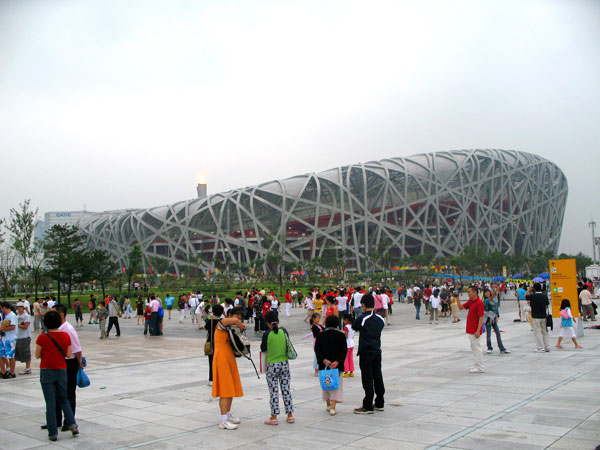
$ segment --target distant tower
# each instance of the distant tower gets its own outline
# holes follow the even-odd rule
[[[199,181],[197,187],[197,195],[199,199],[202,199],[207,197],[207,189],[206,178],[204,174],[200,176]]]

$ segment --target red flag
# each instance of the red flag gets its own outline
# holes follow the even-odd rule
[[[126,270],[124,266],[122,269],[122,273],[125,274],[126,272]]]
[[[149,274],[152,275],[152,268],[150,265],[149,270]]]

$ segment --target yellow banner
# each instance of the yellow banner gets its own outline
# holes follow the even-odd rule
[[[579,317],[577,286],[576,264],[575,259],[564,259],[560,260],[549,260],[550,286],[550,292],[552,296],[552,316],[556,318],[560,317],[560,307],[562,300],[566,299],[570,301],[571,310],[574,317]]]

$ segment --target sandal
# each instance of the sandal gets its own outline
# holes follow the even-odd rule
[[[278,425],[278,420],[276,419],[271,419],[269,418],[264,421],[264,424],[269,425]]]
[[[293,417],[287,417],[286,422],[289,423],[295,423],[295,418]]]

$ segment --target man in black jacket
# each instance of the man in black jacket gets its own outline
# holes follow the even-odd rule
[[[361,304],[363,313],[356,319],[352,325],[353,329],[360,332],[358,351],[359,358],[359,364],[361,371],[361,380],[365,394],[362,407],[354,409],[354,414],[373,414],[373,410],[380,411],[384,411],[384,396],[385,390],[381,368],[382,357],[381,352],[381,332],[385,326],[385,319],[374,312],[374,297],[370,294],[364,294],[361,299]],[[376,395],[374,405],[373,402],[374,394]]]

